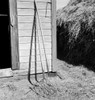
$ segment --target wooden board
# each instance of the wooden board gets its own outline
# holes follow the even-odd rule
[[[18,29],[26,29],[30,30],[31,29],[32,31],[32,24],[34,23],[18,23]],[[51,30],[51,23],[42,23],[41,26],[42,24],[41,28],[42,26],[42,30]],[[40,30],[40,28],[38,24],[37,25],[38,30]]]
[[[29,50],[30,48],[30,43],[26,43],[28,44],[19,44],[19,50]],[[51,43],[44,43],[45,45],[45,49],[51,49]],[[43,48],[43,45],[41,43],[41,48]],[[37,43],[37,50],[39,48]],[[33,50],[34,48],[34,43],[33,45]]]
[[[17,2],[17,6],[18,4],[17,8],[27,8],[34,9],[34,2],[32,1],[30,2]],[[45,2],[37,2],[36,5],[37,3],[38,10],[43,10],[44,9],[51,10],[51,6],[48,2],[48,4]]]
[[[51,2],[51,0],[36,0],[36,2]],[[33,0],[16,0],[21,2],[25,1],[28,2],[35,1]]]
[[[19,45],[18,38],[18,30],[17,17],[17,4],[16,0],[9,0],[10,12],[10,24],[12,24],[8,27],[10,27],[11,35],[11,47],[12,61],[12,69],[19,69],[19,52],[18,43]]]
[[[29,56],[30,50],[20,50],[19,54],[21,58],[22,57],[26,57]],[[51,55],[51,49],[45,49],[45,53],[48,55]],[[44,49],[41,49],[41,54],[44,55]],[[32,50],[32,55],[36,54],[35,53],[35,50]],[[40,53],[38,48],[37,53],[38,56]]]
[[[51,10],[52,18],[51,16],[52,23],[51,21],[52,26],[51,24],[52,30],[51,28],[52,34],[52,58],[53,56],[52,63],[53,67],[52,65],[52,71],[53,71],[58,67],[57,64],[57,50],[56,37],[57,37],[56,30],[56,0],[52,0],[52,12]]]
[[[42,54],[38,55],[37,56],[37,62],[41,61],[41,60],[44,61],[46,60],[45,55],[41,55]],[[20,63],[23,62],[29,62],[29,56],[25,57],[20,57]],[[47,59],[50,60],[51,60],[51,55],[47,55]],[[35,60],[35,56],[32,56],[32,62],[36,61]],[[40,55],[42,57],[41,59],[40,59]]]
[[[32,30],[30,29],[31,30],[19,29],[19,37],[30,37],[32,33]],[[51,30],[43,30],[43,34],[41,35],[46,36],[51,36]],[[40,33],[40,30],[38,30],[38,34],[39,32]],[[40,35],[40,34],[39,34],[39,35]]]
[[[30,16],[31,14],[33,17],[34,14],[34,10],[32,9],[26,9],[28,8],[24,9],[19,8],[18,11],[18,15]],[[43,10],[39,10],[38,12],[40,17],[50,17],[51,15],[51,11],[49,10],[47,10],[47,14],[46,15],[46,10],[45,9]]]
[[[26,23],[30,22],[29,23],[33,22],[33,17],[35,16],[18,16],[18,22],[28,22]],[[41,22],[44,23],[51,23],[51,18],[49,17],[40,17]]]
[[[20,68],[23,69],[28,69],[29,65],[29,63],[27,62],[23,62],[25,63],[20,63]],[[37,66],[41,71],[41,62],[37,62]],[[43,61],[42,64],[44,68],[45,70],[46,68],[46,61]],[[34,69],[35,67],[35,66],[34,62],[31,62],[31,66],[32,68],[30,69]],[[49,69],[51,69],[51,60],[48,60]]]
[[[12,72],[11,68],[7,68],[9,69],[0,69],[0,78],[4,78],[11,77],[13,76],[13,72]]]
[[[20,65],[20,69],[23,70],[27,69],[29,65],[29,57],[30,43],[32,28],[33,22],[34,8],[33,1],[35,0],[17,0],[17,6],[18,10],[17,8],[18,14],[18,27],[19,31],[18,29],[19,35],[19,51]],[[49,64],[50,70],[51,68],[51,63],[50,63],[52,58],[51,57],[51,34],[52,36],[51,31],[51,5],[49,2],[48,4],[46,3],[51,1],[49,0],[37,0],[37,4],[39,16],[41,24],[43,39],[44,37],[44,42],[46,54]],[[45,64],[46,60],[45,57],[44,50],[41,37],[41,31],[39,27],[39,25],[37,22],[37,30],[38,28],[37,32],[40,38],[40,40],[41,41],[37,41],[37,61],[39,68],[38,66],[38,71],[41,71],[41,60],[42,59],[44,65],[44,69],[46,69]],[[33,43],[33,46],[32,51],[33,49],[32,56],[32,66],[34,66],[34,60],[35,62],[34,55],[35,48]],[[38,42],[39,42],[40,46],[41,54],[39,52],[39,47]],[[34,72],[33,69],[32,72]],[[38,36],[37,39],[38,40]],[[32,42],[34,43],[34,41]],[[41,57],[41,59],[39,58]]]
[[[21,44],[30,43],[31,37],[19,37],[19,43]],[[51,36],[43,36],[43,39],[45,43],[51,43]],[[39,45],[42,43],[42,37],[41,36],[36,38],[37,39],[37,43],[40,42]],[[34,44],[34,39],[33,42]]]

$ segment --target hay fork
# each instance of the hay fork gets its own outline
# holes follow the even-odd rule
[[[37,49],[36,51],[37,44],[36,46],[37,38],[36,40],[37,34],[36,19],[37,15],[38,17],[39,25],[41,33],[41,35],[43,46],[45,57],[46,62],[46,66],[48,74],[49,76],[49,68],[47,59],[45,50],[45,46],[43,37],[43,33],[42,32],[40,20],[37,7],[36,5],[36,1],[34,0],[34,15],[33,22],[32,31],[30,44],[30,48],[29,63],[28,76],[28,80],[29,82],[32,86],[33,87],[29,89],[33,90],[37,95],[39,94],[44,97],[51,97],[49,96],[53,94],[57,92],[56,91],[53,85],[51,84],[49,83],[51,82],[47,82],[47,80],[45,76],[45,72],[43,66],[42,61],[41,61],[41,66],[43,78],[39,81],[37,75]],[[35,45],[34,43],[35,49],[35,78],[36,84],[32,82],[30,78],[31,70],[31,62],[32,52],[33,42],[33,38],[34,36]],[[40,47],[40,43],[39,36],[38,37],[38,41],[39,53],[41,53]],[[40,54],[40,59],[42,60],[41,55]],[[42,95],[40,92],[38,91],[42,91]]]
[[[37,8],[35,0],[34,1],[34,16],[33,21],[32,32],[30,44],[30,49],[29,62],[28,76],[28,81],[33,85],[35,85],[31,82],[30,78],[31,70],[31,59],[32,53],[33,39],[34,36],[35,40],[35,78],[36,82],[39,82],[37,76],[37,53],[36,55],[37,52],[36,48],[37,44],[36,46],[37,39],[36,41],[37,34],[36,31],[37,33],[36,20],[37,14],[38,16],[39,24],[40,22],[40,21]],[[43,42],[43,46],[43,47],[45,55],[47,68],[47,72],[49,73],[49,69],[46,56],[45,50],[45,46],[44,44]],[[41,61],[41,66],[43,77],[42,81],[43,80],[45,79],[45,74],[43,66]],[[41,47],[39,45],[40,45],[39,36],[38,37],[38,43],[39,48]],[[40,26],[41,36],[42,36],[42,34],[42,30],[40,25],[38,26]],[[44,42],[43,38],[43,36],[42,38],[42,43],[43,41]],[[40,54],[41,53],[40,48],[39,50]],[[41,60],[41,55],[40,58]]]

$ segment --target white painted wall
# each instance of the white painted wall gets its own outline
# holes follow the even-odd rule
[[[19,53],[20,65],[20,69],[23,70],[27,70],[29,66],[29,60],[30,46],[30,42],[32,29],[34,13],[34,6],[33,1],[35,0],[17,0],[17,4],[18,18],[18,27],[19,43]],[[51,70],[51,41],[52,41],[51,38],[51,34],[52,36],[51,31],[51,6],[52,5],[48,4],[47,13],[46,15],[46,3],[52,1],[50,0],[36,0],[38,10],[39,14],[39,18],[41,23],[41,27],[43,32],[43,36],[45,47],[46,54],[49,66],[49,70]],[[38,67],[37,72],[42,72],[41,70],[41,66],[43,65],[45,71],[47,71],[46,68],[46,62],[44,50],[42,42],[41,33],[38,22],[37,24],[37,29],[38,27],[37,33],[39,36],[40,42],[38,40],[38,36],[37,39],[37,69]],[[34,69],[35,65],[34,61],[35,61],[34,57],[35,52],[34,52],[35,50],[34,45],[33,43],[32,54],[32,58],[31,62],[32,66],[31,72],[34,73]],[[40,47],[39,46],[40,43]],[[41,50],[41,54],[40,52]],[[41,55],[41,59],[40,57]],[[41,64],[42,61],[42,65]],[[34,41],[33,42],[34,44]]]
[[[57,10],[67,5],[70,0],[56,0],[57,2]]]

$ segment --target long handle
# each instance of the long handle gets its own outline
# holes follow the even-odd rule
[[[43,35],[42,28],[40,27],[42,27],[39,16],[38,11],[37,9],[37,13],[39,24],[40,29],[41,33],[42,40],[44,52],[46,61],[46,65],[48,74],[49,74],[49,67],[47,57],[45,49],[45,47]]]
[[[35,85],[31,82],[30,78],[31,70],[31,63],[32,51],[33,39],[33,34],[35,29],[34,25],[35,27],[35,10],[34,12],[34,16],[33,21],[32,32],[30,44],[30,52],[29,59],[29,63],[28,76],[28,81],[33,85]]]
[[[36,4],[35,0],[34,1],[34,7],[35,15],[34,13],[35,19],[35,27],[34,25],[35,29],[35,79],[38,83],[37,76],[37,44],[36,46],[37,42],[36,37],[37,37],[36,30],[36,13],[37,11]]]

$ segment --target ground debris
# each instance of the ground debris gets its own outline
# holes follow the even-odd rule
[[[95,76],[92,72],[87,70],[82,67],[80,68],[78,67],[62,68],[62,66],[60,66],[58,71],[62,78],[62,79],[58,76],[51,77],[47,77],[47,79],[43,82],[42,80],[40,83],[37,87],[32,87],[27,80],[27,77],[23,76],[17,82],[16,80],[12,78],[13,79],[8,79],[4,81],[4,79],[3,80],[4,82],[3,83],[1,78],[0,81],[0,100],[95,100]],[[31,79],[35,84],[34,80],[34,77],[32,77]],[[39,80],[42,77],[38,76]]]

